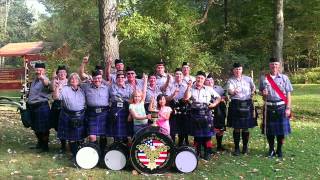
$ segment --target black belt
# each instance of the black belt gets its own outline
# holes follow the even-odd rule
[[[63,109],[64,112],[69,115],[74,116],[81,116],[84,112],[85,110],[84,109],[79,111],[72,111],[65,109]]]
[[[97,113],[104,111],[108,111],[109,110],[109,106],[88,106],[87,109],[89,111],[93,111]]]
[[[28,103],[28,106],[31,108],[35,108],[39,107],[43,105],[47,105],[48,103],[48,101],[43,101],[45,102],[39,102],[31,104]]]

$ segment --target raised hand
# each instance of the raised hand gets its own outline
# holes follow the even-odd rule
[[[83,61],[81,61],[85,64],[87,64],[89,61],[89,55],[83,57]]]

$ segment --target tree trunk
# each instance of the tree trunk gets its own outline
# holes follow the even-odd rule
[[[99,9],[99,16],[100,38],[100,43],[102,58],[103,60],[107,60],[109,55],[112,57],[112,66],[114,61],[114,60],[119,58],[119,41],[117,35],[117,20],[118,16],[117,11],[117,0],[98,0],[99,4],[98,3]]]
[[[277,58],[279,59],[283,67],[283,41],[284,23],[283,5],[283,1],[285,0],[275,0],[275,6],[274,25],[274,39],[272,51],[272,57]]]

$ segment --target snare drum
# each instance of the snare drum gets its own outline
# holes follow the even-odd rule
[[[151,126],[140,129],[134,137],[132,145],[130,151],[130,159],[133,166],[138,172],[143,173],[150,173],[150,174],[162,172],[172,166],[174,153],[174,145],[172,140],[169,135],[166,135],[166,130],[160,127],[154,126]]]
[[[121,170],[125,167],[127,163],[128,153],[128,147],[124,144],[119,142],[115,142],[109,146],[105,154],[104,159],[104,160],[106,167],[112,170]]]
[[[82,144],[76,155],[76,162],[78,166],[84,169],[91,169],[95,167],[99,162],[100,149],[98,145],[94,143],[89,143]]]
[[[193,147],[187,146],[182,146],[177,149],[177,150],[175,158],[175,165],[178,171],[182,172],[183,173],[189,173],[195,170],[198,164],[198,160],[195,149]]]

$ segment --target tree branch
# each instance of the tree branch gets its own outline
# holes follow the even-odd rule
[[[218,4],[218,1],[220,0],[207,0],[207,5],[203,14],[202,18],[195,21],[194,24],[195,25],[199,25],[206,22],[208,19],[208,13],[213,4]]]

